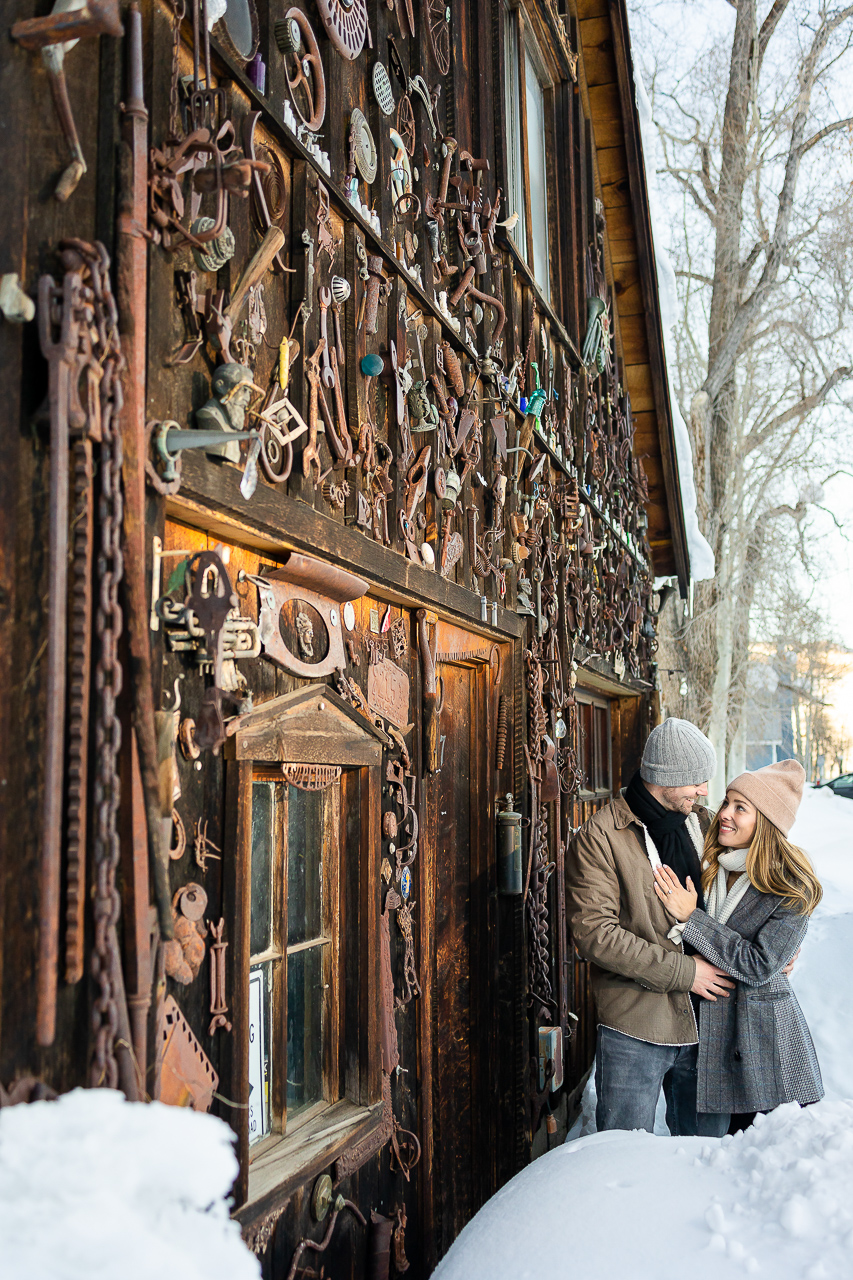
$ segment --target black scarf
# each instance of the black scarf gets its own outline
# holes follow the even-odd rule
[[[689,875],[698,894],[698,906],[704,910],[704,899],[701,883],[701,865],[695,846],[686,827],[686,815],[665,809],[648,790],[638,771],[625,789],[624,797],[634,815],[645,825],[663,863],[674,871],[682,885],[686,886],[686,880]]]

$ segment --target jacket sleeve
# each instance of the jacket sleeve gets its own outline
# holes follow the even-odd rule
[[[715,920],[703,910],[696,909],[686,922],[683,934],[683,941],[692,945],[701,955],[740,982],[752,986],[761,985],[780,972],[793,957],[805,936],[808,926],[808,917],[779,905],[750,942],[733,929]]]
[[[581,956],[610,972],[635,981],[644,988],[660,993],[689,991],[694,981],[696,966],[693,958],[658,943],[652,943],[623,927],[619,920],[620,886],[611,849],[601,834],[588,826],[581,829],[571,844],[566,858],[566,885],[569,922],[574,942]]]

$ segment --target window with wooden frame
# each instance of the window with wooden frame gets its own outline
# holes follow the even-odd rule
[[[339,1044],[341,952],[339,895],[340,879],[340,780],[332,781],[322,789],[306,790],[262,769],[252,781],[251,893],[249,997],[249,1142],[251,1146],[273,1132],[287,1133],[340,1096]]]
[[[383,1102],[378,1030],[381,1002],[379,963],[379,881],[373,856],[380,843],[382,749],[390,740],[325,685],[313,684],[263,704],[244,717],[228,745],[226,813],[227,830],[226,893],[236,906],[229,980],[234,1013],[230,1068],[222,1081],[235,1105],[228,1117],[237,1132],[241,1171],[235,1191],[242,1221],[273,1207],[296,1186],[329,1166],[355,1144],[365,1145],[382,1125]]]
[[[582,791],[596,795],[611,794],[612,788],[610,702],[606,699],[576,688],[575,695],[578,706],[578,734],[577,755],[583,778]]]
[[[504,11],[504,97],[506,140],[507,212],[518,214],[518,220],[510,235],[516,250],[529,267],[544,298],[549,302],[551,297],[547,162],[546,157],[549,137],[548,118],[551,84],[542,56],[522,7],[518,6]]]

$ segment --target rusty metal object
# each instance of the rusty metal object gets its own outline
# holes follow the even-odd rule
[[[196,977],[204,960],[205,952],[204,938],[207,933],[202,920],[209,898],[201,885],[190,883],[177,890],[173,897],[172,908],[174,927],[174,938],[164,944],[164,961],[166,974],[181,985],[189,985]]]
[[[84,968],[84,915],[86,896],[86,877],[85,872],[87,833],[89,728],[92,628],[91,624],[93,553],[94,547],[92,441],[84,438],[74,443],[73,481],[75,500],[72,518],[73,546],[70,622],[71,627],[68,717],[67,791],[65,981],[71,985],[81,979]]]
[[[329,39],[340,54],[349,61],[355,60],[364,46],[365,37],[368,36],[368,5],[365,0],[318,0],[318,10]]]
[[[267,573],[264,578],[256,580],[260,603],[259,629],[267,657],[293,674],[308,678],[329,674],[346,666],[340,614],[341,604],[359,599],[368,588],[364,579],[300,553],[292,552],[285,566]],[[307,663],[288,648],[281,635],[279,620],[282,608],[290,599],[308,602],[319,613],[328,634],[328,650],[324,659],[315,663]]]
[[[122,163],[117,224],[116,299],[126,365],[122,422],[122,474],[124,490],[122,541],[128,610],[128,641],[134,674],[131,684],[131,714],[136,739],[147,832],[145,841],[133,851],[140,859],[146,850],[162,938],[171,938],[172,925],[167,852],[163,849],[158,818],[158,783],[151,648],[146,619],[146,556],[145,481],[149,439],[145,410],[146,367],[147,265],[148,245],[145,236],[148,195],[148,115],[142,95],[142,25],[140,13],[132,7],[128,13],[127,93],[122,120]],[[138,954],[146,954],[148,932],[147,903],[138,903],[133,927],[140,943]],[[150,974],[135,972],[133,985],[139,997],[150,984]]]
[[[10,33],[12,39],[29,50],[36,50],[70,41],[106,34],[119,37],[123,34],[119,13],[118,0],[87,0],[80,7],[72,10],[58,9],[47,15],[14,23]]]
[[[319,364],[320,358],[325,348],[325,340],[321,338],[313,354],[305,363],[306,374],[309,384],[308,442],[303,446],[302,463],[303,477],[309,479],[313,467],[316,473],[314,481],[315,489],[321,478],[321,469],[319,449],[317,438],[320,428],[318,420],[318,408],[320,383]]]
[[[424,768],[427,773],[438,772],[439,718],[440,709],[438,695],[435,661],[437,643],[438,621],[437,613],[419,608],[416,613],[419,646],[422,674],[422,705],[424,741]],[[430,624],[434,629],[431,643],[428,631]]]
[[[335,784],[341,779],[342,766],[296,763],[286,763],[281,765],[281,771],[286,781],[291,785],[305,791],[322,791]]]
[[[209,1111],[219,1081],[219,1077],[192,1031],[179,1006],[172,996],[168,995],[165,999],[158,1023],[158,1053],[159,1101],[174,1106],[189,1106],[198,1111]]]
[[[367,335],[375,335],[378,328],[378,309],[380,302],[386,300],[390,282],[384,272],[384,263],[382,257],[378,255],[367,255],[367,266],[368,278],[366,282],[366,299],[364,321]]]
[[[407,1223],[407,1217],[404,1205],[395,1211],[396,1223],[393,1236],[394,1264],[398,1274],[404,1274],[411,1266],[405,1252],[405,1230]]]
[[[70,197],[87,169],[73,117],[64,70],[64,58],[76,41],[105,34],[120,37],[123,33],[119,12],[118,0],[89,0],[79,7],[71,8],[67,0],[57,0],[52,14],[19,22],[11,28],[11,37],[23,47],[33,51],[41,50],[41,58],[48,76],[56,113],[70,153],[70,162],[58,181],[54,194],[57,200],[64,202]]]
[[[37,981],[37,1039],[43,1047],[53,1043],[55,1027],[60,897],[63,775],[65,708],[67,553],[68,521],[69,411],[77,397],[74,379],[79,346],[82,279],[79,273],[68,272],[61,287],[48,275],[39,281],[38,319],[41,348],[49,366],[51,472],[50,476],[47,669],[47,702],[45,732],[45,772],[40,861],[39,950]]]
[[[499,772],[504,768],[508,733],[509,711],[509,703],[506,695],[501,695],[499,701],[496,755],[496,767]]]
[[[177,845],[169,844],[169,856],[171,861],[178,861],[183,857],[186,850],[186,832],[185,825],[177,809],[173,809],[171,813],[171,822],[172,830],[177,834]]]
[[[401,728],[407,726],[408,722],[410,702],[410,683],[408,675],[394,663],[381,657],[378,662],[372,662],[368,668],[367,693],[368,703],[372,711],[390,720]]]
[[[225,951],[228,945],[223,939],[225,921],[222,917],[217,925],[210,924],[210,931],[213,941],[210,948],[210,1012],[212,1016],[207,1033],[212,1036],[218,1028],[223,1028],[230,1033],[232,1028],[231,1022],[227,1020],[228,1005],[226,995],[225,962]]]
[[[17,1079],[5,1089],[0,1083],[0,1108],[40,1101],[49,1101],[54,1100],[59,1096],[52,1088],[33,1076],[27,1076]]]
[[[302,1239],[295,1248],[287,1275],[286,1280],[294,1280],[302,1256],[305,1251],[320,1253],[324,1252],[330,1243],[340,1213],[345,1209],[349,1209],[356,1217],[362,1226],[366,1226],[366,1221],[363,1215],[356,1205],[339,1194],[334,1203],[334,1209],[329,1219],[329,1223],[322,1241],[317,1243],[309,1239]]]
[[[394,1228],[394,1220],[372,1209],[370,1217],[371,1225],[368,1245],[367,1268],[367,1280],[388,1280],[390,1272],[391,1246],[392,1233]]]
[[[301,10],[291,7],[282,20],[276,20],[274,31],[277,45],[285,60],[285,75],[288,92],[293,107],[306,129],[312,132],[318,131],[322,125],[326,111],[326,88],[321,56],[315,35],[307,18]]]
[[[208,822],[198,817],[194,837],[194,860],[201,870],[206,873],[208,859],[221,860],[221,849],[212,842],[208,835]]]
[[[436,65],[442,78],[448,74],[450,66],[449,7],[441,0],[428,0],[428,17],[430,45]]]

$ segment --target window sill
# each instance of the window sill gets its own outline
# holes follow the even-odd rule
[[[287,1200],[294,1189],[309,1181],[326,1169],[348,1148],[368,1136],[383,1121],[383,1103],[379,1102],[371,1107],[357,1105],[345,1098],[324,1108],[306,1120],[292,1134],[272,1135],[251,1148],[247,1201],[233,1215],[243,1226],[273,1211]]]

